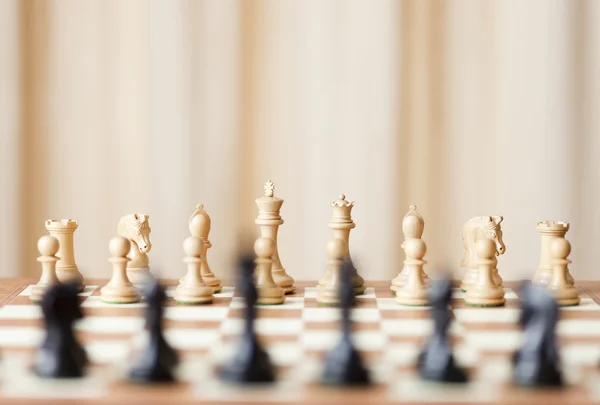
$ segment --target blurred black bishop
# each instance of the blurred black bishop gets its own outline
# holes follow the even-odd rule
[[[353,266],[350,260],[346,258],[342,270],[340,290],[340,299],[342,315],[342,336],[340,341],[327,355],[325,359],[325,366],[323,376],[323,383],[331,385],[369,385],[371,381],[368,369],[364,365],[360,354],[354,346],[351,337],[351,326],[350,311],[355,298],[352,282],[352,278]]]
[[[44,318],[46,335],[41,346],[36,353],[33,366],[36,374],[41,377],[52,378],[69,378],[82,377],[85,372],[85,368],[88,362],[87,354],[82,346],[75,337],[73,329],[74,322],[82,318],[83,314],[81,310],[78,294],[79,286],[74,284],[57,284],[49,288],[45,293],[41,302],[41,307]]]
[[[240,263],[240,281],[238,287],[245,298],[245,327],[239,343],[232,361],[221,370],[221,378],[226,381],[240,383],[266,383],[275,381],[275,372],[268,353],[264,350],[257,338],[254,327],[256,316],[256,310],[255,306],[258,298],[258,293],[253,281],[254,265],[254,261],[252,256],[248,255],[241,258]]]
[[[146,295],[147,304],[146,315],[146,328],[148,335],[148,343],[141,353],[135,365],[130,371],[130,379],[135,382],[147,383],[152,382],[169,382],[174,381],[174,370],[179,363],[179,357],[177,353],[168,343],[164,338],[162,322],[163,314],[163,308],[166,297],[164,287],[157,281],[153,281],[147,286]]]
[[[429,294],[429,300],[431,307],[431,313],[434,323],[434,328],[433,333],[418,357],[418,369],[423,379],[432,381],[450,383],[459,383],[467,381],[467,377],[464,371],[456,366],[452,352],[452,348],[448,331],[451,321],[450,306],[452,295],[452,283],[448,276],[432,282]]]

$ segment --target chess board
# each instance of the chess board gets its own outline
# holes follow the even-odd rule
[[[562,309],[558,332],[564,373],[569,385],[559,390],[524,390],[512,386],[510,356],[520,343],[521,335],[517,322],[519,314],[518,297],[507,282],[505,308],[473,308],[466,305],[462,291],[455,289],[452,308],[454,322],[451,328],[457,361],[468,370],[471,380],[467,385],[450,386],[420,381],[414,367],[415,359],[424,340],[433,329],[427,308],[403,307],[395,302],[386,282],[368,282],[365,294],[359,297],[352,314],[355,329],[354,341],[364,355],[376,383],[370,388],[323,387],[319,382],[323,355],[338,341],[340,314],[336,308],[317,306],[315,282],[297,282],[297,292],[288,296],[284,305],[259,307],[256,329],[278,369],[278,382],[269,386],[243,387],[221,383],[214,372],[234,353],[237,334],[242,330],[244,301],[232,287],[224,287],[210,306],[185,306],[176,304],[172,298],[175,282],[167,282],[169,298],[165,312],[166,339],[182,354],[182,363],[177,372],[179,381],[175,385],[149,386],[130,384],[125,377],[136,351],[144,342],[143,304],[107,304],[100,300],[99,289],[107,280],[86,280],[86,289],[80,294],[85,318],[75,326],[92,362],[84,379],[58,381],[38,379],[29,371],[32,357],[44,334],[40,308],[28,299],[33,280],[13,279],[0,282],[0,400],[2,404],[16,402],[31,403],[37,401],[107,403],[241,403],[415,404],[428,403],[574,404],[600,402],[600,283],[580,283],[581,306]]]

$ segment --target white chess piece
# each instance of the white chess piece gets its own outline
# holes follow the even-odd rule
[[[78,221],[67,219],[54,220],[50,219],[45,222],[45,226],[50,235],[58,239],[59,243],[59,249],[57,256],[60,258],[56,265],[56,273],[58,278],[61,283],[75,283],[79,285],[79,291],[83,290],[83,276],[78,270],[74,255],[74,233],[78,227]]]
[[[204,251],[202,255],[201,272],[203,282],[212,288],[214,293],[219,293],[222,289],[221,279],[217,278],[210,268],[207,257],[208,249],[213,246],[208,238],[211,227],[211,219],[204,209],[202,204],[198,204],[196,209],[190,218],[188,222],[191,235],[200,238],[204,244]]]
[[[351,216],[351,212],[356,202],[346,200],[346,196],[342,193],[336,201],[331,201],[330,205],[333,209],[333,213],[332,218],[328,225],[333,231],[333,238],[343,239],[347,246],[347,257],[352,267],[352,283],[355,295],[361,295],[365,292],[364,279],[358,273],[357,269],[354,267],[349,250],[349,241],[350,231],[356,226]],[[328,268],[318,282],[318,286],[328,285],[331,275]]]
[[[461,285],[462,291],[467,291],[470,286],[476,283],[479,273],[479,268],[476,244],[479,240],[484,238],[493,240],[496,246],[496,255],[501,255],[505,253],[506,247],[503,242],[501,224],[503,220],[503,216],[479,216],[471,219],[464,224],[462,231],[463,244],[465,251],[460,265],[466,269]],[[493,271],[492,277],[496,285],[502,287],[503,281],[497,271]]]
[[[282,304],[285,299],[285,290],[277,284],[273,279],[272,268],[273,260],[272,258],[276,251],[276,243],[272,238],[262,237],[257,239],[254,246],[255,253],[257,257],[255,261],[256,266],[255,271],[256,286],[258,294],[257,304],[262,305],[271,305]]]
[[[126,238],[117,236],[112,238],[109,243],[109,250],[111,255],[108,261],[112,263],[113,269],[113,275],[109,282],[101,290],[101,300],[105,302],[122,304],[127,303],[135,303],[140,301],[140,291],[130,281],[127,274],[127,264],[130,260],[127,256],[130,249],[130,242]]]
[[[275,242],[272,258],[272,278],[284,291],[287,294],[294,292],[296,288],[294,285],[294,279],[287,274],[281,262],[278,251],[277,240],[278,228],[285,222],[280,215],[280,210],[284,200],[274,196],[274,184],[269,180],[264,184],[265,195],[255,200],[258,210],[258,215],[254,223],[260,226],[261,237],[266,238],[270,238]]]
[[[180,283],[175,292],[174,300],[178,303],[183,304],[207,304],[212,302],[213,298],[213,288],[207,285],[203,280],[201,272],[201,266],[206,249],[204,242],[199,237],[190,236],[183,242],[183,247],[186,257],[182,260],[187,263],[188,269],[187,273]]]
[[[56,264],[59,259],[56,255],[59,250],[59,243],[58,239],[49,235],[39,238],[37,246],[41,256],[37,260],[41,263],[42,271],[39,282],[32,288],[30,295],[30,299],[35,302],[39,302],[41,301],[46,290],[51,286],[60,283],[60,282],[56,274]]]
[[[555,238],[551,243],[549,251],[551,258],[551,263],[553,270],[552,277],[548,285],[548,289],[552,292],[559,306],[572,306],[579,305],[580,299],[577,289],[568,281],[568,266],[571,261],[567,258],[571,251],[571,245],[569,241],[564,238]]]
[[[469,287],[466,294],[465,301],[468,305],[487,307],[500,306],[504,305],[505,301],[504,295],[505,295],[504,289],[495,283],[493,278],[497,265],[497,260],[496,256],[497,248],[496,243],[493,239],[482,238],[476,242],[476,251],[478,266],[478,276],[475,284]]]
[[[411,205],[408,212],[404,217],[402,223],[402,230],[406,241],[410,239],[421,239],[424,229],[424,221],[422,216],[417,210],[416,205]],[[390,288],[394,293],[404,285],[408,278],[408,272],[405,265],[403,267],[399,274],[392,280]],[[428,278],[424,271],[422,275],[424,282]],[[405,244],[403,241],[401,248],[405,250]],[[405,254],[407,256],[406,251]]]
[[[566,233],[569,231],[570,225],[568,222],[556,221],[543,221],[537,223],[536,227],[541,237],[540,262],[532,281],[534,284],[547,287],[551,281],[553,276],[553,268],[550,248],[553,241],[558,238],[565,238]],[[574,284],[574,280],[567,270],[567,279],[572,286]]]
[[[340,294],[341,280],[344,262],[344,258],[348,256],[348,246],[344,239],[340,238],[333,238],[326,244],[327,259],[327,272],[328,276],[324,285],[317,285],[317,296],[316,300],[318,304],[328,306],[336,306],[340,305]]]
[[[142,213],[135,213],[121,217],[117,226],[117,234],[130,240],[130,249],[128,255],[130,260],[127,264],[127,272],[129,280],[135,285],[141,287],[152,281],[154,277],[150,271],[148,254],[153,246],[150,239],[151,228],[149,224],[149,215]]]
[[[396,290],[396,300],[399,304],[411,306],[423,306],[428,305],[428,291],[423,276],[423,267],[426,262],[423,258],[426,252],[426,245],[424,241],[420,239],[407,239],[404,243],[404,247],[406,254],[406,259],[404,262],[408,278],[402,287]]]

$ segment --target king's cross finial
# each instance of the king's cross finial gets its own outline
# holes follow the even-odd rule
[[[267,180],[267,181],[264,186],[265,192],[265,196],[268,197],[273,197],[274,195],[274,184],[270,181],[272,180]]]

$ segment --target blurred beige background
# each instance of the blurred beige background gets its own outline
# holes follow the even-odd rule
[[[571,221],[572,273],[578,279],[599,279],[597,246],[600,241],[600,1],[557,1],[354,1],[304,0],[272,1],[0,0],[0,210],[2,214],[0,276],[38,274],[36,240],[45,233],[44,219],[68,217],[81,222],[75,237],[76,259],[85,276],[109,277],[108,243],[122,214],[149,212],[152,229],[151,266],[174,279],[184,273],[182,242],[189,233],[186,221],[197,203],[203,203],[213,222],[209,260],[217,276],[232,276],[237,238],[243,229],[255,230],[256,203],[268,178],[276,184],[276,195],[285,199],[279,249],[284,267],[297,279],[315,279],[323,272],[331,207],[327,204],[342,192],[356,202],[351,247],[357,265],[366,279],[391,279],[401,269],[401,220],[411,204],[416,204],[425,218],[428,268],[457,268],[462,254],[461,226],[476,215],[502,215],[506,253],[499,261],[500,273],[507,279],[527,277],[538,264],[540,241],[534,223],[548,219]]]

